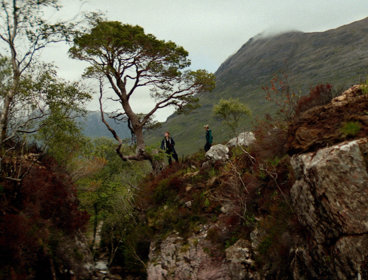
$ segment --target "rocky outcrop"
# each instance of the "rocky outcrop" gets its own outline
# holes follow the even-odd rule
[[[259,274],[255,272],[255,263],[253,253],[250,242],[243,239],[239,239],[236,243],[225,250],[226,255],[226,259],[228,266],[231,278],[232,279],[240,280],[245,279],[260,279]]]
[[[199,279],[205,280],[216,279],[231,279],[227,266],[222,261],[211,258],[206,250],[208,242],[206,239],[208,226],[203,226],[199,233],[195,234],[186,241],[176,233],[172,234],[160,243],[152,243],[151,245],[149,257],[149,263],[147,268],[148,280],[176,279],[180,280]]]
[[[308,230],[309,242],[299,242],[300,246],[295,247],[295,258],[293,262],[294,279],[307,279],[305,274],[306,268],[310,277],[328,279],[361,279],[362,267],[368,256],[368,213],[367,209],[368,201],[368,137],[363,139],[346,142],[330,147],[321,149],[316,152],[293,156],[291,162],[297,179],[291,190],[291,197],[298,219]]]
[[[206,240],[209,226],[203,226],[199,233],[193,235],[186,240],[174,233],[161,242],[151,244],[148,267],[147,270],[148,276],[148,280],[157,280],[170,279],[187,280],[191,279],[196,280],[227,280],[256,279],[260,279],[259,275],[254,271],[254,260],[250,244],[247,240],[240,239],[233,245],[226,249],[224,258],[213,256],[209,253],[211,246],[210,241]]]
[[[229,150],[230,149],[226,146],[221,144],[217,144],[217,145],[212,146],[209,151],[206,152],[206,158],[211,161],[213,162],[220,161],[225,161],[229,159],[229,154],[228,156]]]
[[[153,242],[151,246],[148,269],[148,279],[154,280],[167,279],[304,279],[368,279],[368,114],[368,96],[361,86],[354,86],[326,105],[314,107],[300,114],[289,127],[288,136],[289,155],[273,165],[275,173],[271,174],[264,162],[258,166],[252,161],[247,162],[247,158],[229,158],[230,149],[238,145],[247,147],[255,141],[253,133],[243,133],[231,140],[225,145],[215,145],[206,154],[207,161],[203,165],[215,166],[214,161],[227,162],[216,169],[216,176],[207,174],[206,183],[195,181],[186,192],[199,188],[203,197],[207,195],[217,203],[210,208],[211,201],[199,211],[217,211],[215,218],[207,219],[200,231],[188,234],[189,238],[185,239],[174,233],[162,241]],[[231,188],[237,185],[232,176],[233,172],[239,177],[242,194],[246,190],[246,208],[242,206],[243,212],[237,212],[236,203],[244,197]],[[194,200],[182,200],[186,208],[195,208]],[[200,175],[205,174],[206,167],[184,176]],[[237,225],[243,230],[233,236],[233,230]],[[221,249],[214,255],[212,249],[216,247]],[[236,223],[239,213],[242,224]],[[204,186],[209,187],[205,192]],[[350,130],[349,125],[355,129]],[[268,180],[272,176],[273,181]]]
[[[237,146],[242,146],[247,147],[254,143],[256,139],[254,133],[252,132],[243,132],[238,135],[238,136],[231,139],[226,145],[227,147],[231,148]]]
[[[327,105],[314,107],[306,111],[296,118],[294,122],[289,126],[288,149],[290,154],[314,151],[324,147],[333,145],[349,139],[356,139],[368,136],[368,117],[367,113],[368,105],[368,94],[363,93],[362,86],[357,85],[344,92],[343,94],[335,98]],[[361,127],[356,131],[349,135],[344,130],[344,126],[350,123],[354,123]]]
[[[236,137],[228,141],[226,145],[218,144],[211,147],[209,151],[206,152],[206,159],[208,160],[207,165],[214,162],[218,161],[222,161],[223,162],[228,160],[229,156],[230,148],[232,148],[236,146],[240,146],[247,147],[254,143],[256,139],[253,132],[242,132]]]

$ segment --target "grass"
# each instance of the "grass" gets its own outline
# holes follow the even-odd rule
[[[351,121],[349,122],[343,123],[342,127],[340,129],[341,133],[346,137],[353,137],[357,135],[358,134],[362,127],[360,123],[355,121]]]

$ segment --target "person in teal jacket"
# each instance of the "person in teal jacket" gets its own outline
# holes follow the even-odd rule
[[[208,124],[204,126],[204,127],[206,131],[206,136],[205,134],[206,139],[206,143],[204,147],[205,152],[207,152],[211,147],[213,142],[213,138],[211,129],[209,129],[209,125]]]

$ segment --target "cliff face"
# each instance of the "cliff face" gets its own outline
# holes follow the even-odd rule
[[[291,161],[297,180],[291,189],[291,197],[293,205],[299,220],[308,230],[310,238],[306,243],[305,239],[295,247],[295,258],[293,264],[293,273],[294,279],[303,279],[318,278],[322,276],[340,279],[363,279],[364,264],[368,261],[368,213],[367,209],[368,201],[368,137],[362,139],[346,142],[310,153],[294,156]]]
[[[147,271],[149,280],[167,279],[368,279],[368,141],[365,123],[368,108],[354,112],[359,116],[351,120],[359,128],[349,134],[343,129],[336,129],[334,124],[328,127],[337,131],[329,142],[323,140],[326,134],[322,133],[314,133],[314,142],[320,145],[312,145],[296,154],[293,148],[297,137],[292,128],[297,123],[308,123],[311,130],[313,122],[308,117],[316,117],[312,112],[324,112],[317,116],[322,122],[323,116],[328,119],[339,108],[345,107],[345,113],[340,114],[339,124],[346,124],[344,117],[351,115],[348,106],[359,100],[359,104],[367,104],[368,96],[356,87],[335,99],[329,104],[308,110],[290,125],[288,144],[291,155],[270,166],[279,166],[271,170],[266,162],[260,163],[252,152],[252,146],[245,148],[233,147],[229,154],[229,159],[223,157],[220,167],[216,167],[212,161],[203,165],[202,170],[212,164],[212,168],[220,168],[217,175],[206,183],[209,188],[204,192],[209,199],[208,206],[214,201],[220,204],[215,204],[212,209],[219,209],[215,217],[211,217],[197,227],[187,229],[185,236],[174,230],[163,238],[157,238],[151,244]],[[235,178],[239,179],[240,192],[235,192]],[[198,179],[189,191],[196,191]],[[182,201],[183,204],[190,207],[189,201]],[[315,130],[321,123],[315,122]],[[239,152],[246,156],[238,157]]]

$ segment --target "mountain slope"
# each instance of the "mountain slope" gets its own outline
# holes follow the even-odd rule
[[[289,82],[294,90],[300,90],[302,94],[306,94],[311,87],[319,83],[331,83],[337,89],[349,86],[367,78],[368,72],[368,25],[368,18],[334,29],[323,32],[306,33],[300,32],[290,32],[270,37],[257,36],[251,39],[223,63],[216,72],[217,86],[214,92],[200,96],[200,102],[202,106],[190,115],[171,115],[161,129],[154,131],[148,138],[150,143],[157,143],[160,138],[160,134],[165,130],[170,130],[177,143],[177,150],[179,154],[187,154],[196,151],[204,145],[204,136],[203,125],[208,123],[212,126],[215,142],[222,142],[230,136],[229,131],[212,117],[212,106],[222,98],[235,97],[248,104],[253,113],[253,119],[275,110],[272,104],[266,101],[262,86],[267,85],[275,73],[282,72],[288,75]],[[249,119],[242,123],[244,129],[248,129],[252,125]]]
[[[96,111],[88,111],[86,116],[83,118],[78,118],[78,122],[82,128],[82,131],[85,136],[93,138],[98,137],[106,137],[111,138],[112,136],[106,127],[101,121],[100,112]],[[129,138],[131,134],[129,129],[127,125],[123,123],[118,123],[111,119],[110,120],[106,114],[106,119],[110,126],[115,129],[118,134],[121,138]]]

